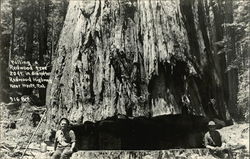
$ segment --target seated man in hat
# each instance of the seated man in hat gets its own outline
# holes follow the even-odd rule
[[[216,129],[216,125],[214,121],[211,121],[208,123],[208,127],[209,131],[205,134],[204,139],[204,146],[209,149],[210,149],[212,154],[216,155],[216,156],[224,158],[225,156],[225,154],[231,155],[230,150],[228,149],[226,144],[225,141],[221,135]]]

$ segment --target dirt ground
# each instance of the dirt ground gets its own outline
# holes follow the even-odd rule
[[[29,119],[31,114],[27,113],[18,118],[18,113],[11,114],[7,108],[6,110],[2,104],[1,107],[1,117],[0,122],[1,126],[0,133],[0,159],[14,159],[19,158],[21,159],[26,147],[27,149],[22,159],[49,159],[51,153],[53,149],[52,145],[47,145],[47,150],[44,152],[42,152],[41,144],[43,141],[43,134],[45,131],[45,122],[41,123],[41,125],[35,134],[30,142],[29,146],[27,146],[31,137],[35,131],[36,127],[33,127],[32,123],[30,123]],[[249,158],[249,123],[236,123],[231,126],[225,127],[219,130],[229,146],[233,147],[242,145],[246,147],[243,149],[235,150],[234,153],[235,158]],[[188,157],[188,158],[205,159],[210,159],[215,157],[210,155],[202,156],[196,154]],[[15,129],[8,124],[13,122],[13,121],[17,121]],[[71,157],[76,158],[78,152]]]

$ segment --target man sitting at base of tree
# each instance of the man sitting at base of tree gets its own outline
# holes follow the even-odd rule
[[[69,129],[69,120],[65,118],[62,118],[59,123],[60,125],[60,131],[59,129],[56,133],[55,140],[54,150],[55,152],[53,154],[52,159],[69,159],[73,152],[75,147],[75,143],[76,141],[74,131]]]
[[[205,134],[204,139],[204,146],[209,149],[212,154],[218,157],[223,158],[232,157],[232,153],[230,149],[231,148],[227,148],[227,144],[226,144],[224,139],[221,135],[216,129],[216,125],[214,121],[210,121],[208,124],[208,127],[209,131]]]

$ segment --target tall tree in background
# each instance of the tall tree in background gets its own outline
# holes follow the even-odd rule
[[[16,10],[17,4],[15,3],[18,3],[14,0],[12,0],[10,1],[11,9],[12,20],[12,24],[11,27],[12,25],[11,38],[11,46],[9,56],[9,63],[11,59],[11,58],[14,53],[15,43],[15,31],[16,25],[15,27],[16,23],[16,19],[15,21],[16,15]]]
[[[238,48],[237,48],[241,42],[241,38],[247,35],[245,28],[247,28],[247,21],[245,18],[249,16],[247,13],[247,8],[249,8],[249,2],[245,1],[235,1],[229,0],[227,1],[209,1],[209,4],[212,8],[212,12],[211,12],[213,16],[210,20],[212,28],[216,33],[214,38],[211,38],[213,43],[216,45],[214,47],[215,53],[214,57],[216,62],[216,66],[219,71],[219,75],[223,80],[221,81],[223,86],[224,91],[224,95],[228,109],[232,117],[237,120],[242,120],[242,114],[237,101],[239,89],[238,90],[239,82],[239,66],[244,62],[240,60],[241,54]],[[245,14],[243,16],[239,14]],[[245,50],[245,46],[243,50]]]
[[[38,2],[39,12],[38,16],[39,28],[38,34],[39,44],[39,51],[38,62],[40,66],[44,66],[45,65],[44,60],[45,62],[44,56],[48,54],[47,40],[48,36],[48,24],[49,6],[49,1],[47,0],[42,0]],[[39,96],[41,99],[45,99],[46,93],[46,89],[39,89]],[[45,104],[45,101],[42,101],[42,104]]]
[[[38,2],[39,12],[38,16],[39,26],[39,32],[38,36],[39,42],[39,64],[42,65],[44,64],[44,55],[48,54],[47,53],[47,46],[48,24],[48,19],[49,10],[48,5],[48,0],[43,0]]]
[[[239,112],[237,106],[237,102],[238,82],[238,68],[236,67],[232,67],[232,65],[236,59],[237,56],[235,46],[235,30],[226,26],[226,24],[232,24],[234,20],[233,17],[233,2],[232,0],[229,0],[225,1],[225,27],[224,25],[225,32],[224,37],[226,44],[225,48],[226,50],[227,68],[226,73],[228,81],[228,105],[230,113],[234,119],[238,119],[239,117]]]
[[[33,60],[33,48],[34,32],[35,9],[35,1],[33,0],[29,0],[31,1],[27,1],[26,4],[27,5],[25,9],[24,7],[24,10],[26,13],[24,17],[24,19],[26,23],[27,27],[26,36],[25,42],[26,40],[26,48],[25,50],[26,60],[30,61],[32,64]]]

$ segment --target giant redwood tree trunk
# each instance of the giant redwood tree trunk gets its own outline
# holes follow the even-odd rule
[[[49,122],[53,125],[62,117],[67,117],[72,121],[80,123],[87,121],[99,121],[113,116],[122,115],[130,117],[136,117],[140,116],[149,117],[174,114],[189,114],[225,120],[229,118],[227,110],[220,71],[215,59],[213,42],[216,37],[215,29],[211,27],[213,22],[209,16],[212,11],[208,6],[210,1],[192,0],[142,0],[124,0],[114,1],[90,0],[70,1],[64,26],[60,38],[57,50],[59,56],[54,60],[50,83],[47,90],[47,97],[46,102],[49,109]],[[182,99],[185,95],[191,102],[183,105]],[[216,103],[214,107],[208,104],[210,99],[215,99]]]

